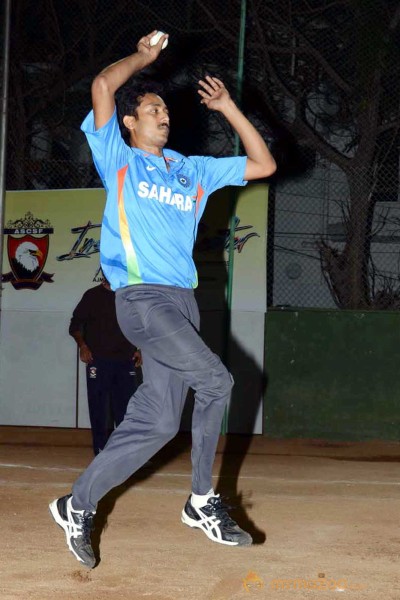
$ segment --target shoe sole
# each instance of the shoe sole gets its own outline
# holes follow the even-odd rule
[[[211,531],[203,527],[195,520],[189,517],[185,511],[186,510],[182,510],[181,517],[181,522],[190,527],[199,529],[204,532],[207,537],[212,541],[218,543],[230,546],[239,546],[243,547],[252,545],[252,541],[245,543],[241,544],[236,542],[232,542],[219,539],[214,536]]]
[[[49,509],[52,516],[55,522],[64,530],[66,537],[67,544],[69,549],[76,559],[84,565],[89,568],[93,568],[92,566],[85,563],[77,554],[72,547],[69,537],[67,528],[64,523],[64,521],[60,515],[57,505],[58,498],[49,504]]]

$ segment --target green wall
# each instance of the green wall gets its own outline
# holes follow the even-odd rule
[[[400,312],[317,311],[313,310],[276,310],[269,311],[266,320],[266,338],[265,367],[268,381],[265,394],[264,434],[271,437],[310,438],[337,440],[400,440]]]

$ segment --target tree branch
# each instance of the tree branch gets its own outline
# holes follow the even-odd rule
[[[336,84],[343,92],[350,96],[353,91],[352,86],[349,85],[337,72],[324,57],[320,51],[316,50],[314,46],[310,42],[298,29],[293,26],[291,26],[294,36],[301,42],[308,52],[320,66],[324,71]],[[271,14],[271,18],[278,20],[283,25],[287,27],[287,23],[276,11],[272,11],[267,7],[265,7],[267,13]]]

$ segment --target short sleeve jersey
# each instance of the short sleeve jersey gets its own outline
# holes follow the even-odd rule
[[[86,136],[92,152],[95,165],[106,189],[107,197],[102,224],[100,247],[100,257],[102,269],[113,290],[140,283],[159,284],[189,288],[197,287],[197,274],[192,255],[199,221],[204,211],[209,194],[227,185],[245,185],[244,176],[247,157],[218,158],[195,156],[186,157],[172,150],[164,149],[164,156],[157,156],[127,145],[121,136],[116,111],[104,126],[96,130],[92,110],[84,121],[81,127]]]

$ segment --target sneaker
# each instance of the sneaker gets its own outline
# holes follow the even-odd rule
[[[66,536],[68,547],[75,557],[87,567],[94,568],[96,561],[91,544],[90,535],[93,528],[93,519],[95,512],[80,510],[74,510],[72,507],[72,494],[54,500],[49,506],[50,511],[57,524],[64,529]]]
[[[209,539],[222,544],[234,546],[250,546],[252,543],[252,537],[238,526],[236,522],[230,517],[227,511],[230,507],[224,504],[218,494],[209,498],[206,504],[200,508],[195,508],[191,502],[191,497],[188,499],[182,512],[181,521],[190,527],[202,529]]]

